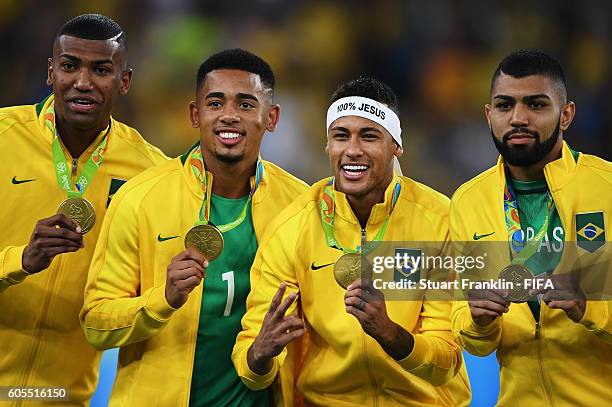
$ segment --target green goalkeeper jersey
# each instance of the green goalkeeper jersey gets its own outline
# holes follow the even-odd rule
[[[203,284],[203,291],[197,338],[190,397],[190,406],[269,406],[269,394],[267,390],[255,391],[249,390],[238,377],[231,359],[231,354],[236,337],[241,329],[241,320],[246,310],[246,299],[250,289],[250,269],[258,247],[251,214],[250,203],[244,221],[238,226],[224,233],[224,248],[220,256],[209,264]],[[220,225],[229,223],[237,219],[248,198],[228,199],[212,194],[210,217],[211,224]]]

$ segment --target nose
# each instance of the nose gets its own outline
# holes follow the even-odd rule
[[[232,124],[237,123],[240,121],[240,117],[237,110],[231,103],[227,103],[223,108],[222,114],[221,115],[219,119],[222,123],[227,124]]]
[[[93,84],[91,76],[91,73],[89,69],[84,67],[79,70],[76,79],[74,83],[74,88],[80,91],[91,91],[93,88]]]
[[[527,107],[521,103],[517,103],[514,107],[512,114],[510,125],[514,127],[523,127],[528,126],[529,122],[528,117]]]
[[[363,151],[361,138],[357,135],[351,135],[348,145],[345,151],[345,155],[351,158],[357,158],[363,156]]]

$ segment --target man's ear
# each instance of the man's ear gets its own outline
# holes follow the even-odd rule
[[[485,104],[484,108],[485,108],[484,114],[485,112],[485,117],[487,121],[489,128],[491,129],[490,115],[491,113],[491,105],[489,104]]]
[[[123,95],[127,94],[130,88],[132,79],[133,71],[129,68],[122,72],[121,83],[121,85],[119,91],[119,95]]]
[[[562,131],[566,131],[569,127],[572,122],[575,115],[575,103],[569,100],[562,109],[560,117],[560,121],[559,126]]]
[[[268,115],[268,123],[266,127],[266,130],[273,132],[275,129],[277,125],[280,118],[281,108],[280,110],[280,105],[276,104],[272,104],[270,108]]]
[[[403,154],[403,147],[398,144],[399,143],[394,142],[394,144],[395,148],[393,153],[396,158],[397,156],[398,160]]]
[[[195,101],[190,101],[189,106],[188,104],[189,113],[191,124],[193,128],[198,128],[199,126],[198,109],[197,105]]]
[[[48,58],[48,70],[47,74],[48,74],[46,83],[47,83],[48,86],[52,86],[53,82],[53,62],[52,58]]]

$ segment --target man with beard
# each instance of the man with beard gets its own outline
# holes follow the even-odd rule
[[[279,370],[284,405],[348,406],[367,405],[401,406],[410,405],[453,406],[469,404],[470,393],[460,348],[453,342],[449,317],[451,306],[450,301],[404,300],[389,300],[369,282],[359,279],[359,265],[366,239],[374,242],[423,241],[444,243],[448,238],[448,199],[441,194],[409,178],[394,174],[394,162],[403,152],[397,98],[388,86],[372,78],[360,78],[340,86],[333,96],[327,115],[327,151],[334,176],[319,181],[285,210],[270,226],[252,268],[253,289],[248,297],[247,309],[232,357],[239,375],[251,389],[261,389],[271,385]],[[347,264],[355,265],[352,272]]]
[[[101,353],[92,348],[85,340],[78,319],[89,266],[107,207],[114,194],[124,182],[148,168],[168,160],[162,152],[145,141],[136,130],[114,119],[110,114],[119,96],[128,93],[133,75],[127,61],[128,54],[126,34],[114,20],[100,14],[84,14],[67,21],[54,38],[52,56],[48,61],[47,84],[53,87],[53,93],[36,105],[0,108],[0,175],[3,200],[0,226],[0,386],[13,386],[24,389],[35,386],[63,386],[67,393],[62,405],[85,405],[95,390]],[[18,405],[25,400],[14,400]]]
[[[504,242],[504,262],[517,269],[540,277],[567,269],[560,262],[564,244],[587,242],[606,241],[606,225],[612,224],[612,168],[611,163],[597,157],[572,150],[563,138],[574,117],[576,105],[568,99],[563,71],[558,62],[550,56],[537,50],[524,50],[513,53],[501,61],[492,78],[490,104],[485,105],[485,113],[495,144],[501,155],[496,166],[484,172],[458,189],[451,201],[451,240],[463,243],[471,240]],[[606,405],[612,396],[609,383],[612,372],[612,331],[610,302],[589,300],[578,290],[565,285],[530,293],[531,297],[519,298],[507,291],[492,291],[455,304],[452,315],[453,331],[456,338],[470,353],[480,356],[496,351],[501,367],[501,391],[498,405]]]
[[[182,156],[147,172],[127,184],[114,199],[104,223],[90,271],[81,318],[86,337],[98,349],[120,347],[117,377],[111,396],[111,405],[136,406],[266,406],[269,402],[267,391],[253,392],[241,383],[232,364],[231,352],[245,309],[245,301],[250,289],[250,268],[264,231],[274,216],[307,188],[303,182],[258,155],[265,131],[274,131],[280,116],[280,106],[274,102],[274,75],[269,65],[259,57],[244,50],[234,49],[215,54],[202,63],[196,77],[195,100],[188,105],[192,127],[199,129],[200,141]]]

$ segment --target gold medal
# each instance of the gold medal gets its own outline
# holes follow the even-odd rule
[[[211,261],[219,257],[223,249],[224,245],[223,235],[218,228],[210,224],[206,224],[204,225],[199,225],[195,226],[189,230],[185,237],[185,248],[193,247],[201,253],[202,253],[207,260]]]
[[[500,273],[499,278],[504,280],[507,282],[512,282],[514,288],[509,292],[508,299],[509,301],[518,303],[523,302],[529,299],[529,289],[525,288],[525,280],[534,278],[533,274],[529,270],[528,268],[523,265],[517,264],[512,264],[505,267]]]
[[[334,276],[338,284],[345,289],[353,282],[361,277],[361,253],[348,253],[342,255],[336,262],[334,266]]]
[[[63,214],[71,219],[81,227],[81,234],[84,234],[88,232],[93,228],[96,219],[95,210],[92,204],[88,200],[78,197],[80,198],[69,198],[62,202],[59,207],[57,213]]]

